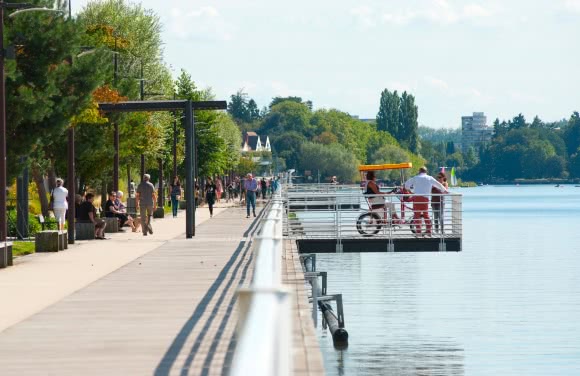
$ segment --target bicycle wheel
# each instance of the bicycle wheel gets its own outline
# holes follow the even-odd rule
[[[371,236],[377,234],[380,230],[382,226],[380,222],[381,218],[377,213],[371,213],[365,213],[358,217],[356,226],[359,233],[365,236]]]

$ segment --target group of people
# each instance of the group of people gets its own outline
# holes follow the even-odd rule
[[[438,232],[440,228],[444,233],[444,222],[443,213],[444,209],[441,194],[448,193],[448,188],[447,179],[444,173],[440,172],[435,178],[427,174],[427,167],[421,167],[418,174],[408,180],[404,184],[405,193],[410,193],[411,189],[414,194],[411,199],[413,206],[413,226],[415,226],[415,234],[421,235],[422,231],[422,221],[425,221],[426,229],[425,236],[431,236],[432,232],[432,225],[429,213],[429,197],[431,197],[431,206],[433,213],[435,224],[435,231]],[[380,209],[384,210],[384,218],[391,218],[392,224],[402,224],[402,219],[398,217],[395,205],[392,201],[385,204],[384,198],[380,195],[390,194],[381,192],[376,182],[376,176],[374,171],[369,171],[366,176],[367,180],[365,194],[373,196],[368,199],[371,210]]]
[[[150,175],[145,174],[142,181],[138,186],[136,190],[136,210],[140,210],[140,218],[135,218],[128,213],[126,204],[122,201],[123,197],[123,191],[111,192],[108,195],[108,199],[103,208],[105,217],[118,219],[120,228],[127,226],[131,228],[133,232],[137,232],[142,225],[143,229],[143,235],[152,234],[151,218],[156,207],[156,191],[153,185],[150,181]],[[103,218],[99,218],[97,210],[94,205],[95,193],[88,192],[83,196],[78,193],[75,197],[75,220],[80,223],[94,223],[95,239],[105,239],[105,232],[106,222]],[[56,181],[56,187],[51,193],[51,203],[52,209],[59,226],[59,230],[64,230],[66,214],[69,207],[68,200],[68,191],[64,186],[64,181],[59,178]]]

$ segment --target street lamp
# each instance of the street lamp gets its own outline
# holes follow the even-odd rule
[[[4,15],[6,9],[18,9],[8,17],[12,17],[25,11],[29,12],[34,11],[52,12],[55,11],[61,12],[63,11],[44,8],[34,8],[32,4],[24,3],[7,3],[2,0],[0,0],[0,91],[0,241],[5,242],[7,238],[7,229],[6,206],[7,167],[6,160],[7,153],[6,146],[6,114],[5,91],[5,80],[4,59],[5,55],[4,48]]]

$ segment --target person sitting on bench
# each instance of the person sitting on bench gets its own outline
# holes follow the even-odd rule
[[[112,218],[116,217],[119,221],[119,228],[121,228],[128,222],[128,218],[127,214],[123,213],[120,208],[115,202],[117,198],[117,192],[111,192],[107,201],[105,205],[105,216],[108,218]]]
[[[96,210],[93,204],[94,197],[94,193],[87,193],[84,201],[79,205],[78,216],[78,223],[93,223],[95,227],[95,239],[105,239],[104,234],[106,223],[103,219],[96,217]]]

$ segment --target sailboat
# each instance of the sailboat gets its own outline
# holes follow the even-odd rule
[[[457,179],[454,167],[452,167],[450,174],[450,180],[451,186],[457,186]]]

